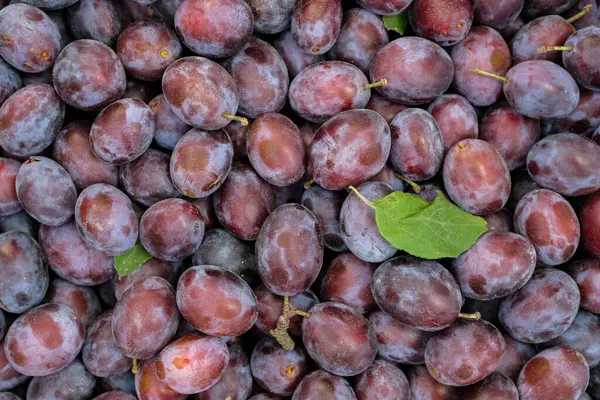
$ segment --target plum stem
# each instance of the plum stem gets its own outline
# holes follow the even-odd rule
[[[416,194],[420,194],[421,192],[421,187],[415,182],[401,175],[396,172],[394,172],[394,176],[399,179],[405,182],[410,185]]]
[[[305,312],[301,310],[292,309],[289,303],[289,297],[285,295],[284,299],[282,315],[278,318],[276,328],[269,332],[276,340],[281,345],[284,350],[289,351],[294,349],[295,343],[287,331],[288,330],[291,318],[298,315],[306,318],[310,317],[310,313]]]
[[[226,113],[223,113],[221,116],[224,118],[237,121],[241,123],[244,126],[248,126],[249,123],[247,118],[241,117]]]
[[[472,320],[478,320],[482,317],[481,316],[480,312],[477,312],[473,313],[460,313],[458,314],[458,318],[460,318]]]
[[[500,80],[506,83],[508,82],[508,78],[499,75],[484,71],[480,69],[474,68],[475,69],[470,69],[469,71],[477,74],[480,75]]]
[[[364,85],[364,89],[369,89],[381,86],[385,86],[388,84],[388,80],[385,78],[384,78],[380,80],[369,84]]]
[[[357,195],[365,204],[374,209],[375,209],[374,204],[360,193],[354,186],[349,186],[349,189]]]
[[[133,361],[132,370],[131,370],[133,374],[135,374],[139,373],[140,369],[139,363],[137,359],[134,358]]]
[[[304,182],[303,187],[307,190],[311,188],[315,182],[315,180],[313,179],[307,180],[309,181]]]
[[[592,4],[588,4],[578,13],[571,17],[567,19],[567,22],[572,23],[583,17],[588,13],[590,12],[592,8]]]
[[[543,45],[538,48],[537,52],[540,53],[544,53],[552,51],[570,51],[574,48],[571,46],[545,46]]]

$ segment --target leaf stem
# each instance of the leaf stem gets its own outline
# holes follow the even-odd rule
[[[388,84],[388,80],[385,78],[375,82],[364,85],[364,89],[369,89],[381,86],[385,86]]]
[[[309,313],[291,308],[289,301],[289,297],[285,295],[282,315],[278,319],[276,328],[269,332],[276,340],[281,345],[284,350],[289,351],[294,349],[295,343],[287,331],[288,330],[291,318],[297,315],[307,318],[311,316]]]
[[[224,118],[237,121],[241,123],[243,126],[247,126],[249,124],[248,119],[243,117],[237,116],[231,114],[225,113],[224,112],[221,116]]]
[[[477,312],[473,313],[460,313],[458,314],[458,318],[460,318],[472,320],[478,320],[482,317],[481,316],[480,312]]]
[[[421,187],[415,182],[403,176],[396,172],[394,172],[394,176],[399,179],[405,182],[410,185],[416,194],[420,194],[421,192]]]
[[[376,209],[375,208],[372,202],[365,197],[353,186],[349,186],[349,189],[357,195],[365,204],[374,209]]]
[[[132,369],[131,370],[133,374],[135,374],[139,373],[140,369],[139,363],[137,359],[134,358],[133,361]]]
[[[572,23],[583,17],[588,13],[590,12],[592,8],[592,4],[588,4],[578,13],[568,19],[567,18],[567,22]]]
[[[504,83],[508,83],[508,78],[499,75],[484,71],[476,68],[468,70],[479,75],[497,79],[503,81]]]
[[[543,45],[538,48],[537,52],[540,53],[544,53],[554,51],[570,51],[574,48],[571,46],[545,46]]]
[[[313,179],[307,180],[309,181],[304,182],[303,187],[307,190],[311,188],[315,182],[315,180]]]

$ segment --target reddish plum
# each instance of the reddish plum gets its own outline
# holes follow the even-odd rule
[[[63,369],[50,375],[38,377],[34,377],[27,388],[27,400],[46,400],[50,395],[55,400],[82,400],[91,398],[93,392],[96,384],[96,380],[94,376],[87,371],[84,365],[77,359]]]
[[[490,144],[480,139],[465,139],[454,145],[448,152],[444,162],[443,171],[444,186],[450,197],[454,202],[467,211],[477,215],[489,214],[500,210],[506,203],[510,194],[511,182],[509,171],[501,154]]]
[[[328,302],[315,305],[309,311],[311,316],[304,321],[302,327],[303,334],[302,339],[307,352],[316,363],[325,370],[340,376],[354,376],[366,370],[376,357],[377,345],[375,334],[368,320],[351,307],[340,303]]]
[[[153,205],[144,213],[140,222],[140,240],[145,249],[154,257],[168,261],[179,261],[193,254],[199,247],[204,236],[204,223],[200,212],[196,206],[184,200],[171,198],[159,202]]]
[[[427,343],[432,334],[429,332],[411,328],[405,326],[395,319],[382,311],[375,311],[369,315],[368,319],[375,332],[377,340],[378,356],[382,357],[392,362],[406,364],[420,364],[424,363],[424,354]]]
[[[477,115],[473,107],[469,101],[460,95],[447,94],[439,97],[429,105],[428,111],[434,118],[441,132],[444,145],[444,152],[446,152],[456,143],[464,139],[477,138],[479,134],[479,128]]]
[[[272,186],[265,181],[248,165],[240,163],[234,163],[226,181],[213,198],[215,211],[220,223],[229,231],[237,237],[244,240],[256,240],[264,221],[275,208],[275,192]]]
[[[179,321],[179,313],[177,308],[175,292],[170,284],[162,278],[156,276],[152,276],[133,284],[126,290],[118,301],[112,313],[111,324],[114,341],[119,350],[127,357],[138,359],[147,359],[157,354],[165,345],[171,341],[177,329]]]
[[[249,160],[257,173],[264,179],[271,184],[279,187],[288,186],[300,180],[305,172],[305,148],[298,127],[288,118],[280,114],[270,113],[262,115],[255,120],[246,134],[246,148]]]
[[[221,58],[231,56],[239,51],[249,38],[253,31],[254,21],[252,10],[244,0],[220,0],[216,2],[209,0],[185,0],[178,8],[174,17],[175,28],[185,44],[195,53],[205,57]]]
[[[249,330],[255,324],[258,314],[256,297],[248,285],[238,276],[232,272],[220,267],[203,265],[190,268],[181,275],[177,287],[177,305],[184,318],[200,331],[207,334],[217,336],[238,336]]]
[[[518,379],[519,373],[528,360],[532,358],[537,353],[536,348],[532,345],[521,342],[513,338],[507,334],[503,334],[506,346],[501,360],[496,369],[496,371],[510,378],[514,382],[516,383]]]
[[[316,55],[325,53],[330,50],[335,43],[340,33],[343,15],[342,4],[342,0],[299,0],[296,5],[292,13],[291,26],[292,37],[297,45],[306,53]]]
[[[58,226],[63,224],[73,217],[75,203],[77,199],[77,192],[74,184],[68,173],[57,162],[45,157],[33,157],[21,165],[16,178],[16,192],[21,204],[28,214],[44,225]]]
[[[447,400],[455,400],[458,395],[458,389],[455,387],[444,385],[440,383],[432,377],[425,366],[415,366],[408,372],[407,377],[409,381],[412,396],[416,399]]]
[[[120,3],[116,0],[80,0],[66,10],[66,20],[69,27],[70,31],[76,39],[92,39],[103,43],[109,46],[116,45],[119,34],[123,31],[128,22]]]
[[[265,220],[256,242],[256,254],[258,266],[258,272],[264,284],[273,292],[282,296],[291,296],[307,290],[316,279],[322,266],[324,249],[323,238],[318,221],[312,212],[302,205],[296,204],[285,204],[274,210]]]
[[[250,361],[251,365],[252,375],[258,384],[264,389],[272,393],[284,396],[292,395],[301,380],[309,371],[309,358],[307,353],[302,346],[297,346],[293,349],[288,351],[283,349],[273,338],[263,338],[254,348]]]
[[[427,344],[425,355],[425,363],[428,370],[434,378],[442,384],[454,386],[466,386],[480,381],[492,373],[498,365],[504,352],[505,344],[502,334],[491,324],[485,321],[471,321],[459,320],[455,324],[431,337]]]
[[[236,114],[238,107],[238,98],[235,82],[225,69],[218,64],[202,57],[186,57],[173,62],[164,72],[162,80],[162,86],[164,97],[173,113],[180,119],[186,123],[200,129],[215,130],[225,127],[231,120],[231,116]],[[213,4],[210,0],[186,0],[185,3],[194,2]],[[241,0],[225,0],[240,2],[246,4]]]
[[[92,288],[79,286],[64,280],[56,278],[50,284],[47,293],[44,299],[44,303],[55,303],[67,305],[77,312],[83,324],[87,327],[91,324],[102,311],[100,300]]]
[[[324,275],[321,285],[321,292],[320,300],[327,302],[339,302],[355,308],[359,312],[364,314],[376,306],[371,291],[371,284],[372,276],[378,265],[366,262],[360,259],[351,253],[346,252],[339,255],[332,261]]]
[[[44,253],[47,264],[56,274],[67,281],[77,285],[88,286],[98,285],[111,279],[115,273],[113,258],[103,254],[99,251],[88,246],[82,239],[79,234],[75,223],[71,221],[56,227],[42,225],[39,231],[39,237],[40,245]]]
[[[462,40],[467,34],[471,28],[474,17],[474,7],[470,0],[414,0],[409,11],[409,20],[414,31],[420,36],[431,40],[442,46],[450,46],[455,44]]]
[[[11,4],[0,10],[0,55],[13,67],[23,72],[38,73],[50,68],[57,58],[61,48],[61,37],[57,26],[48,15],[39,9],[27,4]]]
[[[90,141],[92,150],[99,159],[112,164],[124,164],[134,160],[142,155],[151,144],[155,132],[154,115],[148,106],[140,100],[126,98],[116,101],[101,111],[92,125],[90,132]]]
[[[8,153],[21,157],[31,156],[39,153],[51,145],[59,131],[63,122],[65,111],[65,106],[51,86],[46,84],[32,84],[21,89],[12,94],[0,107],[0,146]]]
[[[366,76],[354,65],[341,61],[328,61],[309,66],[297,75],[290,85],[289,98],[292,109],[303,118],[316,123],[322,123],[342,112],[347,110],[364,108],[369,101],[371,90],[366,87],[368,83]]]
[[[176,392],[184,394],[192,394],[201,392],[211,387],[221,378],[229,361],[229,352],[227,346],[221,338],[208,336],[197,333],[185,336],[167,345],[158,355],[156,363],[156,372],[159,379]]]
[[[121,353],[116,344],[113,337],[111,325],[113,311],[109,310],[104,313],[89,327],[86,339],[83,346],[81,356],[86,369],[91,372],[94,376],[101,377],[109,377],[122,374],[131,369],[132,363],[130,359]]]
[[[250,38],[237,53],[225,61],[223,65],[231,75],[236,85],[239,102],[239,112],[247,117],[255,118],[265,113],[279,112],[283,107],[286,101],[289,82],[289,78],[286,65],[282,57],[271,45],[264,41],[256,38]]]
[[[341,30],[339,35],[333,47],[328,53],[328,59],[344,61],[352,64],[358,67],[363,73],[368,74],[372,60],[375,55],[381,48],[389,43],[388,35],[383,23],[379,17],[372,13],[361,8],[353,8],[344,13]]]
[[[518,291],[504,298],[501,303],[499,313],[499,318],[503,326],[515,339],[527,343],[542,343],[558,337],[567,330],[575,318],[579,307],[580,297],[577,285],[565,272],[551,268],[543,268],[535,271],[529,282]]]
[[[223,130],[210,132],[198,129],[192,129],[179,140],[172,153],[170,164],[170,176],[176,188],[182,193],[189,197],[198,198],[204,198],[215,192],[225,181],[230,171],[233,157],[233,145],[227,133]]]
[[[346,195],[340,191],[331,191],[324,189],[316,185],[304,191],[302,195],[301,204],[310,210],[314,214],[318,221],[321,229],[325,247],[331,250],[338,252],[348,250],[341,235],[340,220],[340,212]]]
[[[448,327],[453,324],[459,314],[463,299],[458,285],[449,271],[436,262],[408,257],[397,257],[380,265],[373,275],[372,284],[372,291],[374,299],[382,310],[407,327],[429,331],[437,331]]]
[[[526,237],[510,232],[488,232],[480,236],[473,246],[452,262],[452,271],[459,285],[464,296],[481,300],[488,300],[503,297],[518,290],[528,282],[536,268],[536,252],[534,246]]]
[[[415,37],[404,37],[393,41],[379,50],[373,59],[370,71],[370,78],[372,82],[377,82],[383,79],[387,79],[387,85],[377,86],[376,91],[393,101],[408,105],[418,105],[428,103],[444,93],[451,85],[454,73],[454,66],[452,60],[446,51],[436,44],[426,39]]]
[[[538,261],[543,264],[551,266],[561,264],[569,260],[574,254],[578,246],[580,238],[580,226],[576,215],[572,207],[563,197],[556,193],[545,189],[538,189],[529,193],[522,198],[517,205],[514,217],[515,232],[527,237],[535,245]]]
[[[524,5],[524,0],[503,0],[499,1],[491,0],[475,0],[474,4],[476,21],[480,24],[490,26],[497,29],[506,27],[518,17]]]
[[[325,55],[323,54],[318,55],[308,54],[298,47],[292,36],[292,32],[288,30],[282,33],[274,39],[273,44],[274,48],[279,52],[287,67],[290,78],[294,78],[304,69],[311,65],[325,60]]]
[[[519,29],[515,35],[511,43],[511,50],[513,63],[516,64],[529,60],[545,60],[560,63],[561,53],[556,51],[539,51],[541,46],[563,46],[568,37],[575,32],[575,28],[566,20],[562,17],[558,15],[547,15],[533,20],[528,23]]]
[[[249,397],[253,387],[253,380],[249,360],[241,347],[235,344],[228,344],[229,354],[229,362],[218,382],[206,390],[196,395],[195,400],[222,400],[228,397],[239,400],[246,399]]]
[[[517,388],[515,384],[512,380],[498,372],[494,372],[483,380],[473,385],[468,387],[461,391],[461,396],[465,396],[464,398],[475,400],[485,400],[489,399],[502,400],[519,400],[519,396]]]
[[[508,104],[503,102],[490,107],[482,119],[480,125],[480,133],[479,138],[493,145],[500,153],[503,157],[509,170],[512,171],[525,165],[528,153],[531,148],[539,138],[541,130],[539,121],[524,116],[520,114]]]
[[[18,199],[15,185],[18,172],[21,165],[18,161],[8,158],[0,158],[0,216],[7,216],[16,213],[24,209]]]
[[[45,304],[30,310],[18,318],[11,326],[6,335],[4,345],[7,359],[16,370],[25,375],[34,376],[44,376],[60,371],[73,361],[82,347],[85,337],[85,327],[75,311],[66,305],[58,304]]]
[[[165,23],[158,20],[146,20],[136,22],[128,26],[120,35],[117,44],[116,51],[122,62],[125,69],[130,76],[137,79],[151,81],[160,79],[168,66],[174,61],[179,58],[182,52],[182,47],[174,32]]]
[[[157,375],[156,361],[154,358],[143,362],[141,365],[139,373],[135,375],[135,386],[136,392],[140,400],[185,400],[188,396],[184,394],[180,394],[169,388],[163,381],[159,379]]]
[[[451,55],[455,66],[454,75],[454,86],[458,93],[462,95],[475,106],[490,106],[501,98],[503,86],[501,80],[493,80],[487,77],[478,75],[472,72],[473,69],[480,69],[503,77],[508,72],[511,65],[511,54],[508,46],[500,34],[494,29],[484,26],[473,27],[465,39],[452,48]]]
[[[391,139],[389,126],[379,114],[370,110],[351,110],[339,114],[330,119],[319,128],[310,147],[308,158],[308,167],[309,173],[316,183],[328,190],[337,190],[344,189],[351,185],[357,185],[366,181],[377,174],[383,167],[390,153]]]
[[[99,110],[120,98],[126,89],[126,78],[124,68],[115,52],[107,46],[99,42],[92,40],[83,39],[72,42],[63,49],[56,61],[53,68],[53,83],[56,90],[61,99],[68,104],[78,109],[89,111]]]
[[[389,124],[398,113],[406,109],[407,107],[401,104],[396,103],[372,91],[370,99],[365,108],[372,110],[380,114],[386,121]]]
[[[116,186],[119,180],[118,171],[117,167],[99,159],[94,154],[90,144],[89,135],[91,127],[90,123],[86,121],[75,121],[64,127],[58,134],[53,146],[52,157],[57,162],[69,173],[77,189],[81,190],[93,184],[100,183],[104,183]]]
[[[534,356],[522,369],[518,381],[518,389],[521,400],[540,400],[554,397],[558,399],[579,399],[586,389],[590,376],[588,364],[582,354],[569,347],[553,347]]]
[[[408,179],[416,181],[423,181],[431,178],[436,175],[442,165],[444,150],[444,144],[441,131],[434,117],[423,109],[411,108],[403,111],[396,115],[390,124],[392,141],[390,155],[390,160],[396,171]]]
[[[121,167],[120,172],[120,179],[123,189],[132,199],[140,204],[148,207],[160,201],[181,196],[171,181],[169,169],[170,163],[170,156],[158,150],[148,149],[137,159]]]
[[[579,289],[581,300],[581,304],[580,305],[582,309],[596,314],[600,314],[600,260],[591,258],[585,258],[577,261],[568,266],[566,270],[576,283]]]
[[[411,392],[408,380],[400,368],[389,362],[381,360],[376,360],[367,370],[358,376],[354,384],[354,389],[358,400],[409,400],[411,397]]]
[[[0,263],[2,274],[12,278],[0,280],[0,308],[11,313],[22,313],[41,302],[46,292],[49,282],[48,272],[41,249],[35,240],[24,232],[10,231],[0,235]]]
[[[165,149],[170,150],[174,149],[177,143],[185,133],[191,129],[191,126],[185,123],[172,112],[163,94],[160,94],[150,101],[149,105],[155,116],[155,132],[154,139],[157,145]]]
[[[322,370],[317,370],[305,376],[296,389],[291,399],[296,400],[356,400],[356,397],[350,385],[345,379]],[[271,397],[266,397],[267,400],[271,399]]]
[[[75,221],[80,234],[87,245],[109,255],[119,255],[129,250],[135,245],[138,235],[138,220],[130,200],[125,194],[115,187],[105,184],[95,184],[88,187],[81,192],[75,206]]]

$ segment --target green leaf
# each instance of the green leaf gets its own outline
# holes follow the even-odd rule
[[[120,277],[126,276],[134,272],[143,264],[147,261],[153,257],[145,250],[145,249],[139,241],[138,241],[134,247],[125,253],[114,257],[115,265],[117,272]]]
[[[377,225],[382,236],[393,246],[410,254],[424,259],[455,258],[471,247],[475,242],[487,229],[486,221],[463,210],[452,203],[438,190],[437,196],[433,203],[426,201],[415,195],[401,192],[395,192],[371,203],[375,210]]]
[[[391,30],[396,32],[403,36],[408,26],[408,15],[407,11],[402,12],[402,13],[390,16],[383,16],[384,25],[387,30]]]

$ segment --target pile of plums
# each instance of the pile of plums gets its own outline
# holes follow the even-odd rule
[[[0,400],[600,400],[600,24],[597,0],[0,0]],[[399,190],[430,202],[443,195],[463,210],[486,220],[488,230],[456,259],[426,260],[399,250],[380,232],[372,203]],[[416,230],[401,232],[426,246],[458,233],[448,230],[424,240]]]

